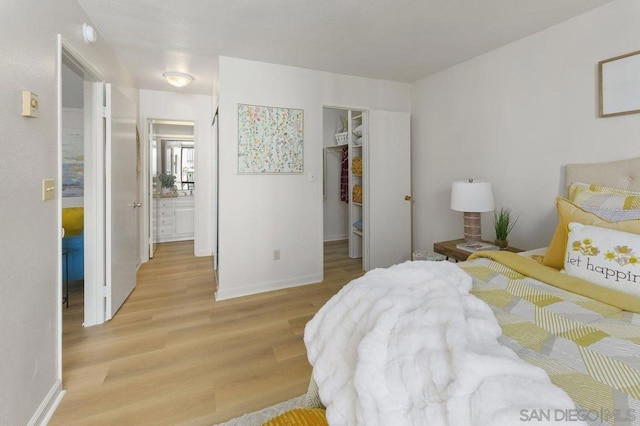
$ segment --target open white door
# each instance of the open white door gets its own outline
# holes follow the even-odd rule
[[[410,158],[410,117],[409,113],[371,110],[368,116],[368,124],[369,134],[365,157],[369,161],[365,166],[366,181],[365,186],[365,240],[364,269],[368,270],[380,267],[384,268],[410,259],[411,249],[411,181]]]
[[[153,120],[148,120],[147,127],[149,154],[149,158],[148,179],[149,183],[147,188],[148,218],[148,233],[149,255],[149,259],[153,258],[155,251],[155,225],[155,206],[153,198],[155,181],[158,172],[157,167],[158,163],[157,159],[158,149],[156,140]]]
[[[136,270],[139,244],[137,228],[137,208],[141,206],[137,199],[136,180],[136,117],[135,104],[123,94],[116,90],[112,92],[110,84],[105,84],[105,115],[106,119],[105,134],[105,206],[106,215],[105,219],[106,247],[105,259],[106,267],[106,315],[106,320],[110,320],[136,286]]]

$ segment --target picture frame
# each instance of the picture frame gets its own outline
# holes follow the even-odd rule
[[[304,111],[300,109],[273,107],[244,104],[238,103],[238,174],[302,174],[304,170]]]
[[[640,51],[635,51],[630,53],[618,56],[601,61],[598,64],[599,106],[599,117],[609,117],[636,113],[640,113]]]

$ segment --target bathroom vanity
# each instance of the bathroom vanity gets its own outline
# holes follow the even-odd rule
[[[185,195],[175,197],[163,197],[159,196],[154,199],[155,206],[154,225],[155,229],[154,236],[154,242],[158,243],[175,241],[194,240],[194,195]]]

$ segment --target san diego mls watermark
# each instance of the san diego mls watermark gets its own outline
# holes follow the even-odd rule
[[[524,409],[520,410],[520,422],[539,422],[560,421],[569,422],[573,421],[578,422],[584,422],[586,421],[597,424],[608,424],[612,422],[633,422],[637,419],[635,409],[628,409],[624,410],[618,409],[610,410],[603,408],[599,410],[575,409]]]

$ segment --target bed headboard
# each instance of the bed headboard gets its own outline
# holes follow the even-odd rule
[[[565,179],[565,195],[568,191],[568,187],[574,182],[581,182],[593,184],[597,184],[611,187],[636,191],[640,191],[640,158],[631,159],[611,162],[582,164],[569,164],[566,166]]]

